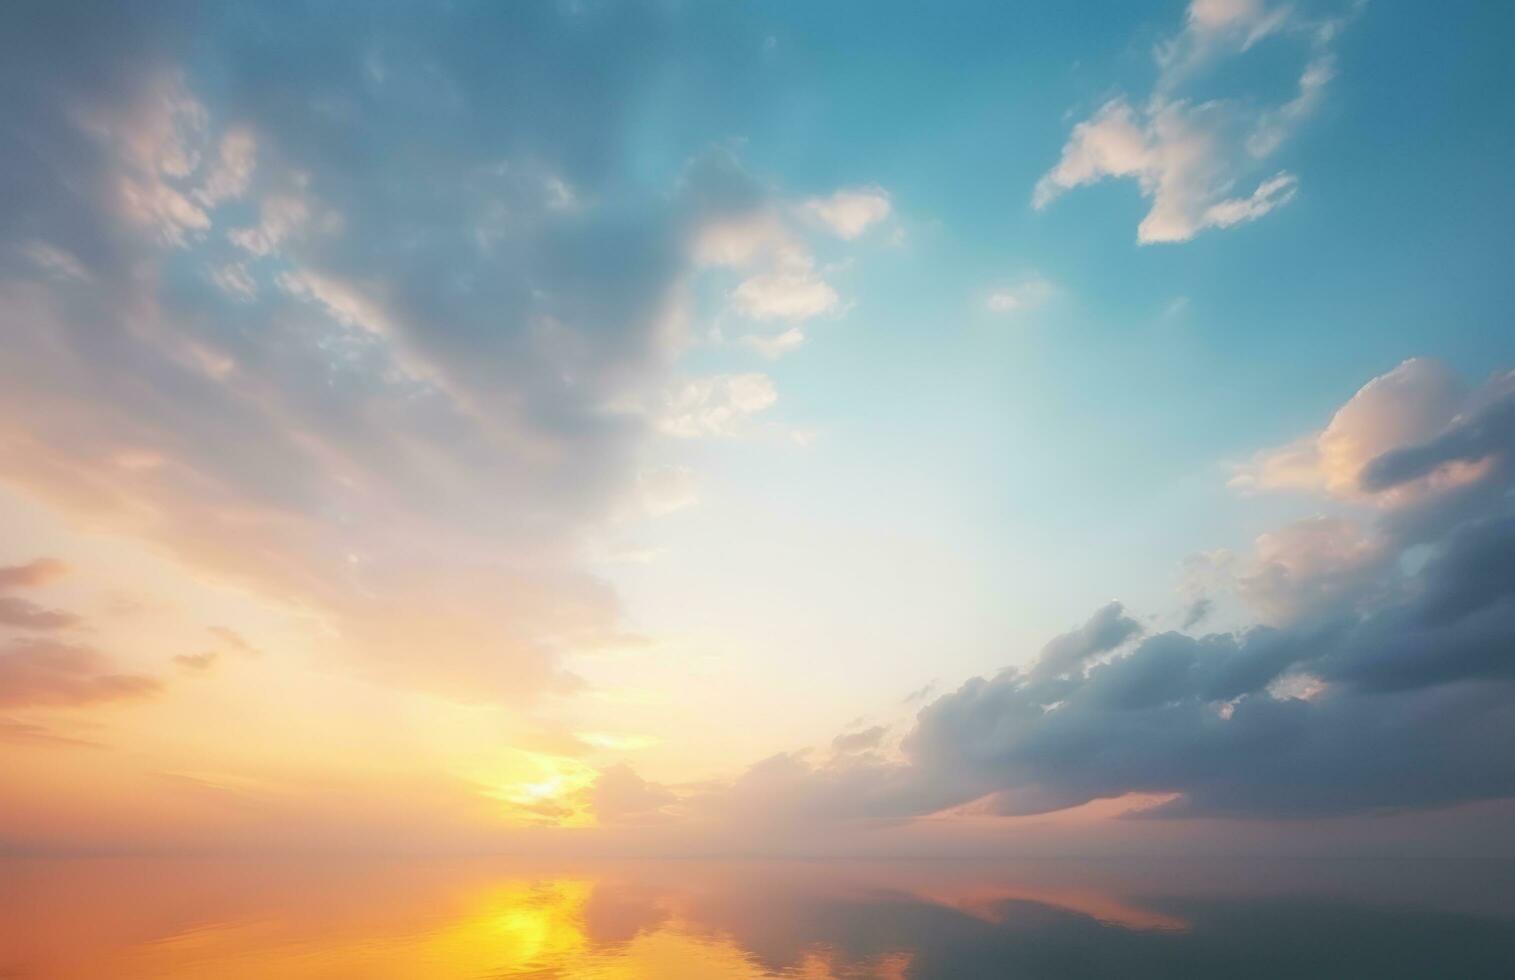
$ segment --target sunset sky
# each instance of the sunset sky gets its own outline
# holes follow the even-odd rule
[[[563,0],[554,4],[18,4],[0,13],[0,852],[275,848],[765,850],[820,848],[1076,850],[1297,843],[1504,847],[1515,794],[1515,181],[1515,8],[1490,3],[1282,2],[908,4]]]

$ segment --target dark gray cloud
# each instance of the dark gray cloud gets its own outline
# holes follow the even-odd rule
[[[1382,454],[1367,465],[1359,477],[1363,490],[1380,492],[1429,475],[1450,463],[1478,464],[1486,461],[1508,467],[1511,447],[1515,445],[1515,374],[1496,378],[1480,392],[1467,412],[1457,418],[1439,435],[1420,444],[1398,448]]]
[[[1090,659],[1109,652],[1141,632],[1141,625],[1124,613],[1123,605],[1112,601],[1096,612],[1083,627],[1073,632],[1056,637],[1045,646],[1032,672],[1036,680],[1045,680],[1066,675],[1081,668]]]
[[[1189,630],[1203,622],[1211,613],[1214,605],[1213,600],[1207,597],[1199,597],[1192,602],[1185,613],[1181,629]]]
[[[1279,815],[1359,812],[1379,808],[1437,805],[1515,795],[1515,760],[1491,748],[1515,738],[1515,525],[1506,468],[1493,465],[1473,484],[1408,503],[1420,517],[1411,523],[1392,510],[1381,519],[1372,541],[1384,558],[1370,565],[1371,588],[1332,591],[1335,571],[1327,566],[1296,584],[1306,590],[1325,590],[1331,601],[1283,627],[1197,637],[1174,633],[1154,635],[1053,690],[1039,682],[1042,666],[970,683],[924,709],[906,747],[912,769],[957,784],[964,799],[991,792],[1006,812],[1043,809],[1132,792],[1179,793],[1169,812]],[[1462,427],[1480,432],[1476,450],[1439,453],[1441,464],[1507,454],[1515,445],[1515,428],[1491,439],[1487,414],[1460,422],[1431,445],[1471,444]],[[1370,464],[1369,473],[1397,473],[1406,480],[1425,476],[1437,467],[1400,468],[1397,450]],[[1429,552],[1412,573],[1401,558],[1413,547]],[[1103,609],[1074,638],[1109,618]],[[1428,538],[1425,530],[1440,526],[1447,530]]]

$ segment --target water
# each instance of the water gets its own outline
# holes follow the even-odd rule
[[[553,866],[508,860],[282,860],[0,859],[0,977],[396,980],[400,978],[698,978],[983,977],[1474,978],[1515,976],[1515,867],[1506,862],[1204,861],[841,862],[613,862]]]

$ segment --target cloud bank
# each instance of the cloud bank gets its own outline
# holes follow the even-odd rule
[[[1264,624],[1230,633],[1150,632],[1117,601],[1103,606],[1080,628],[1053,639],[1025,666],[974,679],[923,706],[891,755],[849,751],[883,740],[881,731],[842,736],[828,759],[792,752],[761,761],[725,788],[691,793],[681,802],[688,815],[756,832],[854,822],[904,821],[971,805],[975,813],[1040,814],[1139,793],[1152,802],[1142,815],[1271,818],[1325,817],[1434,807],[1515,797],[1515,759],[1501,749],[1515,738],[1515,374],[1499,374],[1468,391],[1442,364],[1409,361],[1364,387],[1309,444],[1332,447],[1315,458],[1317,492],[1354,500],[1354,517],[1311,518],[1261,536],[1252,555],[1201,555],[1213,590],[1231,590],[1255,609]],[[1208,595],[1188,609],[1187,626],[1203,623]]]

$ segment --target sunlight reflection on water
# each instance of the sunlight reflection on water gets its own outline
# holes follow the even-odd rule
[[[1515,956],[1515,878],[1507,864],[1236,862],[623,862],[557,868],[505,861],[10,860],[0,863],[0,977],[159,978],[451,978],[1062,977],[1212,975],[1243,976],[1496,976]]]

